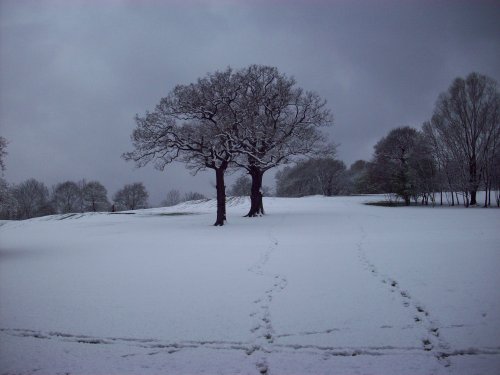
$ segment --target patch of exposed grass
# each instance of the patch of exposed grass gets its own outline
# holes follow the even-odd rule
[[[405,206],[404,202],[400,202],[382,201],[375,201],[373,202],[366,202],[363,204],[373,206],[394,207],[403,207]]]

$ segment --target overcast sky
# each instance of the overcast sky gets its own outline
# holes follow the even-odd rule
[[[5,178],[14,184],[33,176],[49,185],[67,180],[98,179],[108,188],[109,196],[126,183],[143,181],[150,192],[152,204],[158,204],[169,189],[191,190],[213,195],[213,176],[209,172],[193,178],[181,165],[174,165],[162,173],[148,166],[139,170],[119,157],[123,152],[131,150],[130,134],[134,126],[133,116],[151,108],[177,84],[187,84],[210,72],[227,67],[241,68],[251,64],[274,65],[282,72],[295,77],[300,87],[317,92],[327,100],[336,120],[330,132],[332,141],[340,144],[338,155],[348,165],[358,159],[370,159],[375,142],[393,128],[404,125],[418,126],[430,117],[437,96],[448,88],[454,78],[476,71],[500,81],[500,6],[498,1],[271,1],[97,1],[17,1],[0,0],[0,134],[9,140]],[[274,185],[273,179],[268,177],[265,183]]]

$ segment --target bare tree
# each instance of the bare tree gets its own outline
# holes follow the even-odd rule
[[[248,176],[244,175],[240,175],[234,183],[231,188],[230,193],[231,196],[250,196],[251,192],[251,187],[252,183],[251,179]]]
[[[7,154],[6,148],[8,143],[6,139],[4,137],[0,136],[0,171],[3,173],[5,170],[6,169],[5,164],[5,157]]]
[[[209,74],[192,85],[177,85],[169,95],[161,100],[152,113],[147,112],[143,117],[136,116],[137,126],[132,135],[132,139],[135,151],[123,154],[124,159],[134,161],[138,166],[142,166],[150,162],[154,161],[156,168],[162,170],[170,163],[174,161],[182,162],[195,173],[201,170],[210,169],[214,170],[216,177],[217,205],[217,218],[214,225],[222,226],[226,219],[224,175],[233,157],[233,148],[231,139],[227,136],[235,122],[230,110],[230,105],[236,98],[238,88],[231,79],[233,70],[227,69],[226,71]]]
[[[0,214],[1,218],[10,219],[15,215],[16,202],[11,188],[7,182],[7,181],[0,177]],[[8,142],[5,138],[0,136],[0,176],[2,176],[6,168],[4,159],[7,154],[6,147]]]
[[[465,78],[457,78],[446,92],[439,96],[431,122],[432,126],[454,162],[459,165],[459,177],[466,178],[466,185],[463,189],[466,196],[470,196],[470,205],[477,205],[476,193],[480,186],[482,178],[487,172],[489,161],[494,159],[496,146],[499,142],[500,110],[500,95],[495,81],[483,75],[472,73]]]
[[[490,141],[488,147],[481,152],[482,159],[479,161],[482,166],[482,178],[485,191],[485,196],[484,207],[488,207],[491,206],[491,193],[492,189],[498,190],[498,183],[495,187],[496,178],[497,179],[500,172],[500,127],[497,122],[497,126],[493,127],[490,132],[491,141]],[[498,109],[500,110],[500,105]]]
[[[45,184],[32,178],[14,186],[13,193],[17,203],[17,210],[16,217],[19,219],[25,219],[54,213],[49,201],[49,192]]]
[[[162,201],[162,205],[167,207],[172,206],[179,204],[182,200],[181,199],[181,194],[178,189],[173,189],[168,192],[166,196],[165,200]]]
[[[468,178],[461,167],[465,160],[461,160],[462,154],[455,148],[448,147],[443,137],[441,137],[435,126],[429,122],[424,122],[422,129],[426,142],[429,148],[430,155],[434,161],[434,165],[436,169],[435,174],[435,189],[440,191],[440,204],[443,205],[443,194],[451,205],[459,204],[458,199],[455,200],[456,191],[466,192],[468,185]]]
[[[491,175],[491,187],[490,191],[493,190],[494,192],[494,197],[497,207],[500,207],[500,168],[497,167],[500,165],[500,152],[497,152],[493,160],[493,165],[497,165],[495,169],[494,167]],[[491,201],[491,197],[490,196],[489,201]]]
[[[126,185],[121,189],[116,192],[113,199],[119,210],[129,210],[142,209],[147,207],[148,203],[148,199],[149,195],[144,185],[140,181],[135,183]]]
[[[81,190],[82,194],[83,207],[83,211],[87,212],[88,211],[96,212],[97,211],[107,211],[110,205],[107,196],[107,190],[100,182],[96,181],[92,181],[88,182],[85,182]]]
[[[237,153],[238,157],[234,159],[235,164],[245,169],[252,178],[251,195],[251,208],[246,216],[253,217],[264,213],[262,197],[262,181],[264,173],[271,168],[294,161],[299,157],[313,154],[325,145],[325,139],[319,131],[320,127],[328,125],[332,123],[330,112],[326,107],[326,102],[320,98],[318,94],[311,92],[306,92],[296,86],[295,80],[281,73],[274,67],[258,65],[253,65],[238,72],[236,76],[241,88],[235,103],[231,108],[236,119],[235,123],[236,131],[225,133],[237,146]]]
[[[0,177],[0,219],[13,219],[16,217],[17,209],[17,202],[14,196],[13,188],[8,184],[6,180]]]
[[[67,181],[62,183],[57,184],[53,189],[52,195],[52,199],[54,206],[59,213],[70,213],[79,212],[81,207],[81,191],[79,187],[75,182],[71,181]]]

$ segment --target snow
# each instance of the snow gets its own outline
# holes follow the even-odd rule
[[[187,202],[174,207],[134,211],[122,214],[93,214],[59,215],[3,224],[0,228],[0,373],[11,374],[260,374],[495,374],[500,372],[500,250],[499,209],[451,207],[384,207],[363,205],[367,201],[381,199],[377,196],[347,197],[265,198],[266,215],[258,218],[243,218],[250,205],[246,199],[230,199],[227,226],[214,228],[215,201]]]

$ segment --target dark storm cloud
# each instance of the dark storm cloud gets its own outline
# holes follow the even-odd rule
[[[327,99],[335,117],[335,124],[330,132],[333,140],[340,144],[339,157],[350,163],[357,159],[370,157],[374,143],[390,129],[402,125],[418,126],[429,117],[438,94],[446,89],[454,78],[476,70],[500,81],[500,7],[493,2],[398,2],[394,1],[338,2],[319,1],[229,2],[92,1],[80,2],[50,1],[2,1],[0,11],[0,133],[9,140],[6,178],[13,183],[33,176],[49,184],[69,179],[99,179],[113,192],[125,183],[143,180],[151,193],[155,204],[168,189],[196,190],[212,194],[210,173],[193,178],[180,166],[174,166],[161,174],[150,167],[138,170],[120,159],[120,154],[130,149],[129,135],[134,126],[133,115],[153,107],[175,84],[191,82],[208,72],[228,66],[239,68],[253,63],[274,65],[287,74],[295,76],[300,86],[318,92]]]

